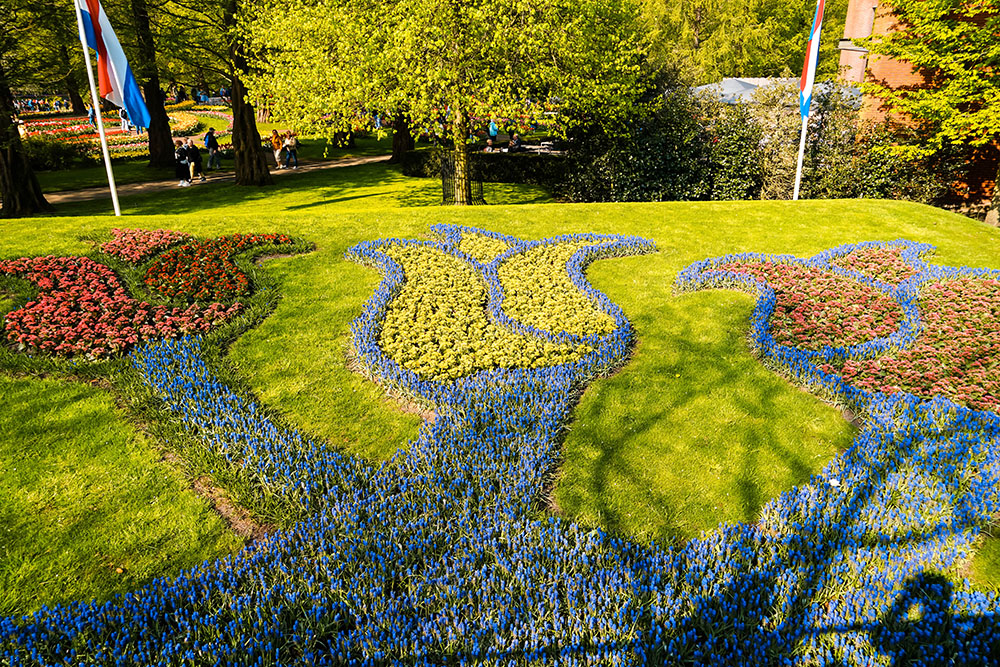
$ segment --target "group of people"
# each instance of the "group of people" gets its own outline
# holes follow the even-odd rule
[[[289,131],[281,134],[274,128],[268,141],[273,152],[277,169],[288,169],[290,164],[293,163],[292,169],[298,169],[297,152],[299,145],[297,133]]]
[[[18,98],[14,100],[15,111],[18,113],[29,113],[55,111],[56,112],[72,110],[71,104],[66,100],[60,97],[53,98]]]
[[[491,136],[487,141],[486,147],[482,151],[486,153],[497,152],[517,153],[516,152],[525,151],[522,141],[517,133],[514,133],[510,138],[506,147],[500,147],[495,144],[495,136]]]
[[[185,87],[172,83],[167,90],[161,90],[164,100],[179,103],[190,99],[196,102],[204,104],[209,102],[214,96],[213,91],[206,89],[204,90],[198,89],[192,86],[189,93]],[[217,97],[222,99],[225,104],[229,104],[230,100],[230,89],[222,85],[217,92]]]
[[[175,161],[176,175],[179,180],[178,187],[184,187],[190,186],[192,181],[198,176],[202,182],[206,180],[201,152],[193,138],[175,139]],[[210,127],[204,139],[204,145],[209,154],[208,166],[209,170],[221,168],[221,153],[214,129]]]

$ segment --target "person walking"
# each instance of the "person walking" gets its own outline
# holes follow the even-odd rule
[[[208,166],[208,170],[217,169],[221,169],[221,152],[214,128],[210,128],[205,137],[205,146],[209,153]]]
[[[184,187],[190,186],[190,171],[188,155],[184,142],[180,138],[174,140],[175,146],[175,174],[179,180],[178,187]]]
[[[197,176],[200,177],[200,181],[204,182],[206,178],[203,171],[203,160],[199,149],[192,138],[186,139],[186,146],[189,163],[191,181]]]
[[[295,163],[292,169],[297,169],[298,165],[297,154],[298,142],[296,134],[290,131],[284,135],[283,147],[285,151],[285,157],[284,168],[288,169],[290,161]]]
[[[276,169],[282,169],[281,155],[283,148],[283,140],[276,129],[273,129],[270,139],[271,146],[274,154]]]

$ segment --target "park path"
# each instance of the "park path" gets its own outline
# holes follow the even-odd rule
[[[272,176],[277,177],[335,168],[349,167],[386,161],[390,158],[388,154],[374,156],[350,157],[326,161],[301,162],[298,169],[287,169],[277,170],[271,167]],[[44,194],[46,199],[52,205],[106,198],[110,198],[110,192],[107,186],[61,191]],[[162,180],[118,185],[117,190],[120,198],[132,195],[178,189],[177,179]],[[217,175],[208,172],[206,181],[202,182],[196,180],[192,182],[192,186],[213,183],[234,183],[235,177],[232,172]]]

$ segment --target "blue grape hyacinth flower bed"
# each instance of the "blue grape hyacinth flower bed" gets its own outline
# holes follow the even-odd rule
[[[750,335],[760,355],[803,384],[818,386],[862,408],[869,420],[850,448],[807,483],[770,501],[757,522],[722,526],[680,547],[643,544],[542,514],[538,504],[558,459],[561,435],[581,388],[592,378],[626,362],[635,334],[621,310],[589,285],[583,271],[593,259],[651,252],[652,243],[631,237],[576,235],[532,243],[494,234],[510,247],[486,263],[458,250],[462,237],[488,232],[447,226],[437,241],[384,241],[359,244],[348,255],[380,268],[385,277],[353,326],[355,351],[371,377],[435,404],[437,416],[408,448],[380,467],[340,454],[308,436],[275,424],[253,399],[235,394],[206,365],[198,337],[141,345],[130,355],[134,366],[205,447],[246,470],[256,482],[309,507],[308,518],[228,558],[207,564],[110,601],[47,607],[29,617],[0,619],[0,662],[5,664],[226,665],[452,664],[767,665],[994,664],[1000,657],[997,596],[947,576],[973,552],[980,532],[998,509],[1000,422],[994,412],[974,411],[943,398],[873,393],[846,384],[820,368],[821,362],[839,356],[873,355],[909,345],[919,329],[918,279],[905,286],[875,285],[898,302],[906,316],[897,333],[866,346],[812,351],[776,344],[768,326],[774,295],[766,283],[711,272],[720,261],[695,264],[678,277],[681,287],[739,286],[759,292]],[[495,322],[524,334],[593,348],[575,361],[541,368],[495,368],[447,382],[428,380],[391,359],[378,344],[381,324],[406,278],[386,250],[398,244],[428,244],[474,268],[488,287],[487,310]],[[615,322],[611,333],[581,336],[542,330],[507,316],[498,268],[509,258],[543,244],[583,243],[566,265],[571,281]],[[921,272],[943,270],[921,263]]]

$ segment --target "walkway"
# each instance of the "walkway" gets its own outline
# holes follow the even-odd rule
[[[272,176],[276,177],[336,168],[348,167],[387,161],[390,155],[377,155],[375,156],[352,157],[326,161],[301,162],[298,169],[271,170]],[[45,194],[46,200],[53,205],[106,198],[110,198],[110,192],[107,186],[77,190],[53,192]],[[138,183],[124,184],[117,187],[119,198],[139,194],[178,189],[177,179]],[[209,175],[205,182],[193,181],[192,186],[213,183],[233,183],[236,177],[231,170],[223,174]]]

